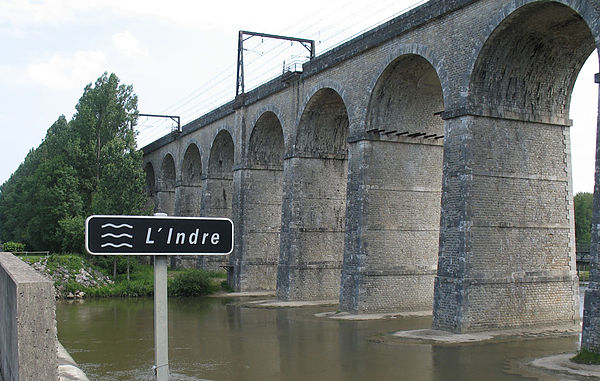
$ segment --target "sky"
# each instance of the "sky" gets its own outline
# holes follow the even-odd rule
[[[61,115],[71,118],[86,85],[94,81],[104,72],[114,72],[124,84],[132,84],[138,97],[139,113],[181,115],[182,124],[189,122],[234,97],[238,30],[244,30],[306,38],[316,40],[317,55],[365,30],[388,20],[426,0],[385,0],[369,2],[362,0],[307,0],[285,3],[278,0],[233,1],[137,0],[0,0],[0,163],[0,184],[7,180],[23,160],[28,151],[41,143],[48,128]],[[571,116],[574,122],[571,132],[574,192],[593,192],[593,185],[598,87],[592,78],[598,70],[598,56],[593,53],[581,72],[572,97]],[[277,43],[254,37],[245,43],[246,91],[279,74],[283,65],[306,59],[307,51],[297,44]],[[143,146],[168,132],[173,125],[168,120],[153,118],[139,118],[138,147]]]

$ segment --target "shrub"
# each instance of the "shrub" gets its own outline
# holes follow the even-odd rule
[[[221,284],[221,289],[226,292],[230,293],[235,291],[229,284],[227,280],[222,280],[220,286]]]
[[[2,248],[4,252],[13,252],[11,253],[17,252],[21,252],[25,251],[25,244],[17,242],[9,241],[2,244]]]
[[[197,296],[206,295],[215,292],[218,288],[212,282],[209,274],[203,270],[195,269],[186,269],[176,276],[169,284],[169,294],[173,296],[181,296],[185,297],[190,296]]]
[[[145,280],[133,280],[129,281],[125,280],[115,284],[112,293],[114,296],[129,297],[135,297],[152,296],[154,291],[153,282]]]

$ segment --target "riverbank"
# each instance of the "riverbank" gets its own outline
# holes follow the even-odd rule
[[[534,367],[550,371],[553,373],[557,373],[572,376],[579,376],[589,378],[594,377],[592,378],[600,379],[600,365],[579,364],[570,360],[577,354],[575,353],[566,353],[564,354],[555,355],[536,359],[529,364]]]
[[[20,256],[19,258],[27,263],[43,276],[53,282],[55,293],[57,299],[77,299],[93,297],[145,297],[152,296],[154,291],[154,273],[153,266],[139,263],[135,257],[130,260],[119,258],[117,277],[108,276],[107,267],[112,267],[112,259],[96,258],[104,267],[89,262],[85,257],[71,254],[53,254],[45,256]],[[197,269],[178,269],[168,271],[168,287],[170,296],[199,296],[206,295],[220,291],[228,291],[225,272],[209,272]]]

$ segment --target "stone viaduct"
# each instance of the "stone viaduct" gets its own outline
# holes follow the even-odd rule
[[[569,126],[569,103],[575,80],[586,58],[600,45],[600,0],[433,0],[305,63],[301,73],[287,73],[185,125],[181,133],[168,135],[143,148],[149,189],[157,210],[173,215],[228,216],[236,223],[235,251],[228,260],[229,281],[236,291],[275,290],[279,300],[339,300],[341,310],[356,313],[434,309],[433,328],[461,332],[579,321],[578,280],[576,276]],[[199,264],[206,267],[222,264],[219,259],[201,258]]]

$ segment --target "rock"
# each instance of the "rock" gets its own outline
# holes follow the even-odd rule
[[[75,297],[75,295],[71,292],[70,292],[66,295],[67,299],[74,299]]]

